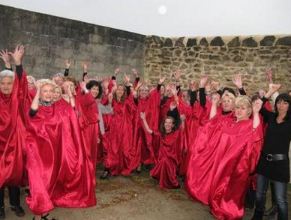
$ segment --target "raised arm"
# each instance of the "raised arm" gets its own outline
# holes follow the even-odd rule
[[[64,75],[65,77],[69,75],[69,70],[71,63],[71,61],[67,59],[66,61],[65,59],[65,68]]]
[[[234,84],[237,88],[241,96],[242,95],[246,95],[246,93],[243,87],[242,75],[241,74],[238,74],[234,75],[232,80]]]
[[[148,123],[147,123],[145,114],[146,113],[142,112],[140,114],[141,119],[143,123],[144,127],[148,133],[152,134],[153,132],[149,127]]]
[[[34,116],[37,112],[39,107],[40,89],[40,84],[38,81],[36,84],[36,93],[33,100],[31,104],[31,106],[29,114],[30,116]]]
[[[255,100],[252,104],[253,116],[253,128],[257,128],[259,126],[260,122],[260,118],[259,113],[263,103],[261,99],[259,99]]]
[[[201,77],[199,85],[199,95],[200,105],[204,107],[206,104],[206,100],[205,87],[207,83],[208,79],[208,76],[205,75]]]
[[[220,100],[220,97],[218,93],[216,93],[212,95],[212,103],[210,113],[209,119],[211,119],[216,116],[217,112],[217,108]]]
[[[9,54],[12,58],[13,59],[16,66],[16,72],[19,78],[23,77],[22,76],[23,70],[22,65],[22,61],[24,54],[24,46],[22,45],[17,45],[13,53],[11,52],[9,52]]]
[[[270,117],[273,115],[273,112],[268,111],[264,106],[264,105],[272,95],[280,89],[281,85],[282,84],[269,84],[269,89],[267,93],[266,93],[262,99],[263,103],[263,107],[261,109],[260,113],[261,113],[263,117],[265,122],[268,122]]]

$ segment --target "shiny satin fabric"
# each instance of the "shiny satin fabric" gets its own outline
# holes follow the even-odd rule
[[[158,130],[159,113],[160,95],[159,91],[156,89],[150,93],[148,97],[138,100],[138,104],[136,110],[134,121],[134,133],[133,146],[136,152],[135,154],[135,158],[133,162],[133,167],[136,167],[141,164],[154,164],[155,158],[155,153],[152,145],[150,139],[151,135],[147,133],[144,129],[143,124],[140,117],[140,112],[145,112],[147,122],[150,128],[154,130]]]
[[[89,93],[86,94],[81,92],[81,88],[77,87],[76,104],[77,114],[81,130],[81,135],[83,143],[85,147],[85,149],[86,155],[88,160],[91,161],[93,167],[93,171],[91,172],[95,173],[96,169],[97,158],[98,142],[99,131],[98,122],[98,110],[96,101],[93,96]]]
[[[113,108],[113,115],[110,116],[109,129],[103,136],[103,142],[105,154],[104,161],[104,166],[110,170],[111,175],[123,175],[128,176],[136,167],[132,166],[135,155],[135,149],[132,147],[133,143],[133,121],[135,110],[132,94],[124,101],[124,103],[113,100],[112,106]]]
[[[179,146],[181,143],[181,130],[177,130],[169,134],[162,135],[162,134],[158,132],[154,132],[152,136],[153,136],[153,145],[160,145],[156,148],[159,148],[159,154],[156,162],[154,168],[150,172],[151,176],[159,181],[159,186],[162,188],[166,188],[170,189],[179,187],[179,183],[177,178],[178,164],[178,152],[181,147]]]
[[[87,207],[96,205],[95,190],[95,173],[91,173],[93,169],[91,161],[87,160],[85,148],[82,142],[81,134],[76,114],[71,106],[62,99],[51,106],[40,106],[36,115],[29,118],[29,125],[28,129],[29,135],[27,138],[27,162],[26,167],[28,172],[29,182],[30,194],[26,199],[28,206],[34,214],[40,215],[48,212],[55,207]]]
[[[18,77],[15,73],[15,78],[13,86],[12,93],[8,96],[7,96],[0,92],[0,188],[4,186],[11,185],[18,186],[24,183],[24,154],[23,150],[25,145],[25,138],[26,134],[24,125],[19,110],[19,105],[23,100],[23,94],[22,89],[23,85]],[[22,77],[26,77],[24,72]]]
[[[189,153],[190,143],[193,143],[196,137],[199,125],[199,110],[202,109],[202,108],[199,103],[195,102],[193,106],[187,105],[184,101],[180,99],[179,101],[178,110],[180,114],[185,116],[184,124],[181,126],[185,126],[184,127],[182,135],[182,142],[180,151],[178,152],[179,162],[179,175],[183,177],[186,173],[188,162],[188,157]]]
[[[250,186],[251,178],[251,174],[254,173],[260,153],[262,145],[263,134],[262,125],[255,129],[253,129],[253,122],[250,118],[249,120],[242,121],[235,123],[231,123],[225,127],[223,132],[225,136],[222,140],[224,145],[226,146],[225,151],[219,162],[212,180],[212,183],[210,191],[209,202],[211,208],[211,212],[215,217],[217,219],[242,219],[244,215],[244,210],[245,194]]]
[[[229,121],[233,121],[233,115],[232,114],[225,116],[217,116],[211,120],[205,123],[205,125],[200,127],[199,128],[195,142],[192,144],[190,152],[185,184],[188,192],[193,198],[198,200],[204,204],[208,204],[209,195],[213,177],[216,171],[216,167],[223,154],[225,149],[224,145],[220,146],[223,142],[223,123],[227,123]]]

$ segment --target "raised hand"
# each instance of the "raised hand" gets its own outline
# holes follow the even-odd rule
[[[192,80],[189,84],[189,89],[192,91],[196,91],[198,86],[197,84],[198,83]]]
[[[208,81],[208,77],[209,76],[205,75],[201,77],[199,85],[200,88],[205,88],[206,85]]]
[[[163,84],[166,78],[167,77],[162,77],[159,79],[159,83],[160,85]]]
[[[216,91],[218,91],[220,88],[220,83],[221,82],[217,81],[212,80],[211,83],[211,88]]]
[[[241,74],[238,74],[234,75],[234,76],[232,80],[235,86],[239,89],[240,89],[244,86],[242,86],[243,81],[242,83],[242,78]]]
[[[21,65],[24,54],[24,46],[22,45],[17,45],[13,53],[11,52],[9,52],[9,56],[10,54],[13,59],[15,63],[15,65]]]
[[[68,69],[70,68],[71,62],[69,59],[66,59],[65,62],[65,68]]]
[[[86,73],[88,72],[88,63],[87,62],[83,62],[83,72]]]
[[[260,99],[256,99],[252,104],[252,109],[254,114],[256,113],[260,113],[259,112],[262,107],[263,101]]]
[[[114,72],[115,76],[116,75],[120,73],[120,68],[116,68]]]
[[[269,91],[272,91],[274,93],[280,89],[281,88],[281,84],[275,84],[271,83],[270,85],[269,83]]]
[[[126,85],[127,83],[127,86],[130,82],[130,77],[126,74],[124,74],[124,81]]]
[[[181,75],[181,71],[180,70],[176,70],[173,75],[174,75],[174,77],[176,81],[179,80],[179,79]]]
[[[134,67],[132,70],[133,75],[137,78],[138,76],[138,72]]]
[[[281,84],[275,84],[271,83],[270,85],[269,83],[269,89],[267,93],[265,95],[266,98],[269,98],[276,92],[281,88]]]
[[[5,65],[5,67],[10,68],[11,68],[10,59],[10,57],[7,49],[5,50],[0,51],[0,57],[3,61]]]
[[[269,83],[273,83],[273,72],[271,68],[270,68],[266,70],[266,77]]]

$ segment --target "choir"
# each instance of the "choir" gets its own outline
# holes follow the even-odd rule
[[[66,61],[65,73],[57,73],[50,79],[36,79],[26,73],[22,64],[25,50],[24,46],[18,45],[12,53],[2,49],[0,56],[6,68],[0,72],[0,219],[5,219],[4,198],[4,189],[8,187],[10,207],[16,216],[25,216],[24,211],[20,204],[20,187],[28,187],[26,201],[29,208],[34,215],[33,219],[48,219],[49,212],[56,207],[83,208],[96,205],[95,189],[96,185],[96,166],[102,164],[104,169],[100,178],[104,179],[119,175],[127,176],[140,173],[143,168],[150,169],[150,174],[157,182],[161,188],[174,189],[184,184],[189,196],[209,206],[213,217],[220,220],[243,219],[247,193],[251,190],[256,193],[253,220],[263,219],[265,209],[266,193],[269,183],[273,184],[272,191],[273,199],[278,211],[278,220],[288,220],[287,186],[290,178],[288,151],[291,138],[291,102],[290,93],[278,93],[281,85],[270,82],[268,92],[261,90],[252,96],[246,94],[241,74],[234,75],[233,82],[236,88],[221,87],[219,83],[203,75],[198,84],[191,80],[188,90],[183,91],[178,82],[181,74],[178,70],[170,77],[171,81],[165,84],[166,78],[161,78],[154,87],[140,78],[137,71],[133,69],[135,79],[132,83],[128,74],[124,74],[124,82],[117,82],[121,71],[117,69],[111,78],[92,77],[88,74],[87,65],[83,65],[84,71],[81,82],[70,76],[70,62]],[[269,80],[273,74],[268,71]],[[11,62],[16,65],[12,70]]]

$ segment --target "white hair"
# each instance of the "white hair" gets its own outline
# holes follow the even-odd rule
[[[37,80],[36,83],[37,84],[41,85],[40,86],[41,89],[44,85],[50,85],[54,87],[55,88],[57,86],[52,80],[48,79],[39,79],[41,80]]]
[[[13,71],[9,70],[4,70],[0,72],[0,80],[1,82],[3,78],[8,77],[12,78],[14,81],[15,76],[15,73]]]

